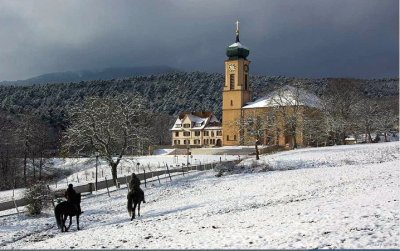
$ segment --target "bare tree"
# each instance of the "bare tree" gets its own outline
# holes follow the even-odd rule
[[[354,119],[353,108],[361,100],[362,94],[360,84],[349,79],[331,79],[327,85],[322,95],[323,111],[326,118],[326,125],[333,134],[335,143],[345,144],[345,139],[350,130],[351,131],[354,124]]]
[[[379,105],[377,101],[366,98],[362,98],[357,104],[352,107],[353,114],[354,118],[353,127],[354,131],[363,132],[366,136],[366,142],[370,144],[373,140],[370,133],[377,131],[380,118],[380,109]]]
[[[399,125],[399,115],[398,110],[396,113],[395,109],[391,109],[391,108],[385,105],[380,104],[380,119],[378,120],[377,127],[379,131],[383,133],[385,138],[385,142],[386,142],[390,141],[387,136],[392,131],[398,131]]]
[[[176,118],[166,114],[156,113],[152,115],[152,124],[155,125],[151,128],[152,130],[151,135],[153,135],[152,143],[155,144],[162,145],[166,145],[170,144],[171,140],[171,135],[170,130],[169,130],[176,119]]]
[[[289,145],[293,148],[297,148],[298,144],[297,140],[298,136],[302,134],[304,130],[304,122],[310,117],[312,117],[319,113],[320,101],[318,97],[312,93],[304,90],[304,87],[300,82],[292,86],[286,86],[275,91],[271,98],[270,104],[275,114],[275,123],[285,136],[289,138]]]
[[[129,148],[132,151],[147,142],[149,125],[149,117],[143,99],[134,93],[133,95],[124,95],[112,97],[93,97],[87,98],[82,106],[75,107],[70,110],[71,126],[65,131],[63,148],[69,153],[80,154],[92,154],[96,152],[100,153],[100,156],[106,160],[111,168],[114,185],[117,185],[117,167]]]

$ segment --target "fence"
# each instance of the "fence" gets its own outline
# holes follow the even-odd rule
[[[183,166],[180,168],[172,169],[168,169],[167,165],[165,170],[160,170],[146,173],[145,171],[139,174],[136,174],[139,179],[148,182],[154,182],[163,179],[172,179],[171,176],[184,175],[185,172],[194,171],[201,171],[213,169],[216,165],[222,161],[211,163],[208,164]],[[27,205],[27,201],[24,198],[0,203],[0,211],[7,210]],[[78,186],[74,186],[75,191],[79,193],[90,193],[96,190],[94,182]],[[105,179],[101,181],[97,182],[97,190],[104,189],[109,187],[113,185],[113,181]],[[125,184],[129,178],[125,176],[117,178],[118,184]],[[53,191],[57,197],[63,196],[65,189]],[[232,161],[223,161],[223,163],[238,163],[238,160],[234,160]],[[163,175],[164,177],[159,178]]]

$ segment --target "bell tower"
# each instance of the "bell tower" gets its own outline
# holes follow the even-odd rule
[[[251,94],[249,88],[249,67],[250,61],[246,60],[250,50],[239,42],[239,20],[236,23],[236,42],[226,48],[226,54],[228,58],[225,62],[225,81],[223,89],[222,98],[223,103],[222,106],[222,119],[223,141],[223,146],[233,146],[240,145],[243,132],[240,131],[240,123],[242,116],[242,107],[251,100]]]

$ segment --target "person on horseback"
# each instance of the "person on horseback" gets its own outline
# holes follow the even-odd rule
[[[81,208],[79,204],[76,203],[76,199],[77,195],[76,191],[73,188],[73,184],[69,184],[68,187],[68,188],[65,193],[65,196],[68,202],[74,205],[77,209],[80,215],[81,214],[82,214]]]
[[[139,191],[143,196],[143,203],[146,203],[144,197],[144,193],[142,189],[140,187],[141,182],[139,178],[137,177],[135,173],[132,173],[131,178],[129,185],[130,191]]]

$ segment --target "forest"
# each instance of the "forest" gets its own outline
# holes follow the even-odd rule
[[[53,173],[46,166],[46,158],[66,154],[61,151],[62,141],[62,136],[71,125],[70,111],[84,104],[85,100],[91,97],[104,97],[139,94],[143,98],[146,109],[151,116],[153,137],[149,139],[148,145],[170,145],[170,128],[179,113],[185,111],[213,111],[217,117],[221,118],[222,89],[224,77],[222,73],[184,72],[173,72],[159,75],[138,76],[121,79],[85,81],[74,83],[48,83],[19,86],[0,86],[0,172],[2,176],[0,189],[23,186],[38,179],[54,178]],[[365,122],[370,131],[379,130],[383,127],[388,131],[398,128],[398,112],[399,78],[371,79],[327,78],[317,79],[299,78],[279,76],[256,76],[250,76],[250,85],[253,95],[253,100],[264,96],[274,90],[286,85],[300,85],[305,89],[330,102],[331,111],[327,111],[326,116],[338,116],[342,122],[340,133],[345,133],[345,125],[351,123],[353,129],[356,123],[360,132],[365,132]],[[378,125],[377,121],[381,121],[383,117],[388,119],[384,125]],[[367,104],[373,104],[369,109]]]

